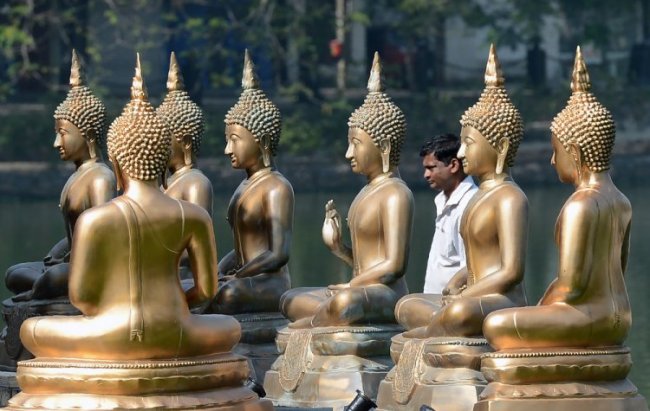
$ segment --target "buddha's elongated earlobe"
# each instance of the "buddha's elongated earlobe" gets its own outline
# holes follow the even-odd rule
[[[497,156],[497,161],[495,171],[497,175],[502,173],[505,167],[509,146],[509,139],[504,137],[499,140],[497,150],[498,155]]]
[[[270,140],[270,136],[266,135],[263,135],[259,141],[264,167],[270,167],[271,165],[271,159]]]
[[[383,138],[380,142],[380,148],[382,163],[382,172],[387,173],[390,169],[390,160],[391,144],[389,138]]]

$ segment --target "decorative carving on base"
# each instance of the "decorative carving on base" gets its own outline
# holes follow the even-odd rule
[[[377,402],[379,409],[392,410],[419,410],[423,404],[438,409],[457,411],[470,411],[487,382],[479,370],[481,355],[489,351],[490,347],[483,338],[444,337],[421,339],[407,339],[401,334],[392,338],[391,355],[397,364],[380,384]]]
[[[276,343],[281,354],[265,376],[264,385],[268,398],[277,406],[318,408],[327,407],[342,409],[355,397],[357,388],[372,398],[376,398],[377,387],[393,364],[389,356],[389,342],[391,337],[404,329],[396,325],[376,326],[323,327],[310,329],[294,329],[286,328],[279,331]]]

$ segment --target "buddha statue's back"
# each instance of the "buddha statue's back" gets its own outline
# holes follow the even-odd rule
[[[190,409],[267,410],[272,405],[242,385],[250,373],[246,358],[229,352],[240,338],[240,325],[234,318],[222,315],[195,315],[190,313],[189,306],[207,305],[217,292],[217,257],[212,221],[207,211],[199,206],[169,197],[160,191],[159,184],[169,162],[171,135],[164,121],[157,116],[147,97],[138,60],[129,103],[110,127],[108,142],[109,154],[118,182],[124,193],[109,203],[86,212],[78,219],[72,246],[70,300],[84,315],[29,318],[21,327],[21,337],[26,347],[36,355],[36,359],[19,363],[17,377],[22,392],[8,403],[12,409],[44,408],[49,409]],[[195,282],[191,288],[183,291],[178,274],[179,260],[186,250]]]

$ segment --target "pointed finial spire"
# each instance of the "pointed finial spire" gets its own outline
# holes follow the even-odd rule
[[[368,92],[382,92],[384,89],[382,75],[382,67],[380,58],[379,53],[375,51],[372,65],[367,85]]]
[[[170,57],[170,63],[167,82],[166,85],[168,91],[180,90],[184,90],[184,84],[183,77],[174,52],[172,50]]]
[[[147,100],[148,96],[146,86],[143,79],[141,66],[140,57],[139,53],[136,53],[136,60],[135,75],[133,79],[131,90],[131,95],[132,99]]]
[[[584,92],[589,91],[591,86],[589,76],[586,65],[581,52],[580,46],[577,46],[573,72],[572,75],[571,88],[573,92],[577,92],[581,91]]]
[[[75,49],[72,49],[71,67],[69,84],[72,87],[82,86],[85,85],[85,76],[78,56]]]
[[[498,57],[496,53],[496,48],[492,42],[490,49],[487,63],[485,73],[485,85],[495,87],[503,87],[505,82],[502,72],[500,63]]]
[[[251,89],[259,89],[259,81],[255,72],[255,67],[253,62],[250,56],[248,49],[245,49],[244,64],[242,79],[242,87],[244,90]]]

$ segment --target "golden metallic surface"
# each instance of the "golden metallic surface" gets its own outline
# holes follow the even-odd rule
[[[199,151],[204,130],[203,113],[199,106],[191,100],[189,95],[185,89],[182,75],[174,51],[170,57],[170,64],[167,83],[168,92],[160,106],[156,110],[156,114],[166,121],[172,136],[171,153],[168,165],[170,175],[167,180],[166,194],[173,198],[190,202],[199,205],[212,215],[213,191],[211,182],[201,171],[196,168],[196,156]]]
[[[400,179],[397,167],[400,146],[405,133],[406,126],[402,112],[381,89],[381,66],[376,54],[368,86],[369,92],[362,106],[353,113],[349,121],[348,148],[345,156],[351,162],[352,170],[367,177],[368,184],[358,193],[351,206],[347,218],[352,244],[350,248],[342,242],[341,218],[332,200],[327,203],[322,233],[325,244],[335,255],[347,263],[352,269],[352,279],[347,283],[331,285],[326,288],[298,288],[290,290],[282,297],[281,310],[293,323],[289,327],[303,328],[346,325],[366,323],[394,323],[393,309],[398,299],[408,293],[404,276],[408,259],[413,216],[413,196],[406,184]]]
[[[528,202],[525,195],[508,174],[508,168],[514,160],[518,144],[522,137],[523,131],[521,118],[505,92],[499,63],[492,45],[486,71],[486,88],[478,102],[467,111],[462,117],[461,146],[457,155],[463,164],[464,171],[478,179],[480,189],[469,202],[461,220],[460,230],[466,250],[467,266],[456,274],[449,282],[442,298],[428,297],[418,294],[404,298],[396,308],[396,316],[399,323],[409,328],[419,327],[403,334],[407,338],[419,338],[449,336],[481,336],[484,318],[491,312],[501,309],[526,305],[526,298],[523,285],[528,226]]]
[[[85,77],[76,52],[73,49],[70,82],[71,88],[65,100],[57,108],[54,114],[56,136],[53,147],[59,151],[61,160],[75,163],[76,170],[68,179],[62,190],[59,203],[66,230],[66,237],[53,247],[43,261],[17,264],[8,269],[5,276],[5,283],[8,289],[17,295],[14,299],[18,301],[53,298],[67,295],[69,272],[70,245],[76,222],[82,212],[92,207],[103,204],[115,196],[115,178],[112,172],[101,160],[101,152],[99,146],[106,136],[106,111],[102,102],[96,98],[85,84]]]
[[[222,258],[218,265],[220,287],[217,295],[208,308],[208,312],[231,314],[265,312],[277,312],[281,295],[291,287],[288,264],[292,237],[294,198],[292,186],[274,166],[273,158],[280,136],[280,112],[259,87],[252,61],[246,50],[242,81],[243,91],[238,101],[229,111],[225,119],[225,154],[230,157],[232,168],[245,170],[247,175],[235,191],[229,203],[227,218],[233,232],[234,248]]]
[[[170,134],[147,100],[138,60],[132,98],[120,118],[116,119],[109,134],[109,154],[124,194],[108,203],[87,211],[78,220],[72,245],[70,300],[84,315],[39,317],[28,319],[21,328],[21,341],[37,359],[19,363],[17,373],[23,392],[10,405],[18,409],[33,408],[67,409],[71,408],[186,409],[201,407],[208,409],[269,409],[270,404],[241,386],[249,371],[244,358],[228,353],[240,338],[240,325],[232,317],[220,315],[191,315],[189,307],[208,303],[217,292],[217,255],[211,218],[205,210],[193,204],[170,198],[159,190],[159,180],[166,168],[169,150]],[[184,250],[188,253],[195,286],[186,291],[181,288],[177,272],[179,261]],[[195,390],[210,390],[214,397],[198,399]],[[105,394],[109,397],[103,402],[99,399]]]
[[[552,126],[553,164],[561,181],[574,185],[575,191],[565,203],[557,219],[555,237],[559,252],[558,275],[548,288],[537,306],[507,309],[491,313],[484,322],[484,335],[497,352],[483,356],[481,369],[490,382],[475,410],[533,411],[545,409],[566,410],[648,410],[647,404],[634,385],[626,378],[632,363],[628,349],[622,346],[631,326],[631,311],[624,280],[629,250],[629,240],[632,210],[629,201],[616,187],[607,172],[614,139],[614,123],[610,114],[589,91],[589,77],[579,47],[576,56],[571,87],[573,92],[567,106],[555,119]]]
[[[632,210],[629,201],[615,186],[607,171],[600,171],[603,167],[608,168],[613,138],[613,121],[609,132],[603,133],[600,126],[603,118],[611,118],[607,112],[602,117],[591,115],[593,107],[597,114],[606,110],[594,99],[588,103],[576,102],[575,95],[587,92],[578,89],[569,101],[568,106],[563,112],[574,111],[570,121],[577,125],[579,119],[573,116],[580,115],[582,128],[563,127],[558,123],[567,118],[561,115],[556,118],[552,142],[554,155],[551,161],[561,181],[575,185],[575,191],[566,202],[557,219],[555,237],[559,252],[558,276],[551,284],[537,306],[498,312],[487,319],[484,328],[485,336],[497,350],[520,348],[584,347],[600,347],[621,345],[627,336],[631,322],[631,311],[624,278],[628,257]],[[586,71],[579,51],[576,57],[576,72]],[[603,148],[593,152],[586,151],[595,147]],[[587,135],[576,135],[577,130]],[[567,132],[558,136],[556,132]]]

